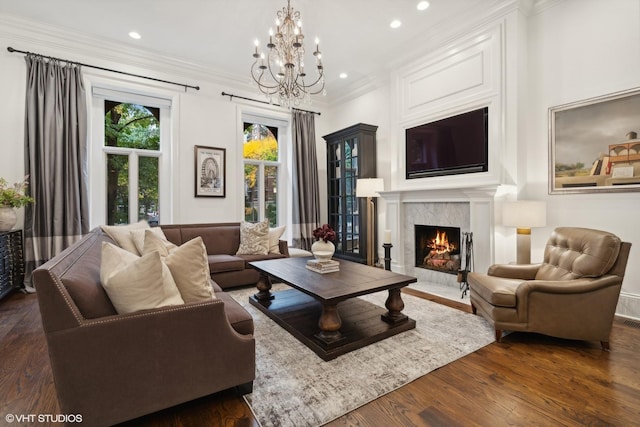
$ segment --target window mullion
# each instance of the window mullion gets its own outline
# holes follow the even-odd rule
[[[129,222],[133,223],[138,221],[139,211],[138,207],[139,183],[139,155],[135,152],[131,152],[129,155],[129,174],[128,172],[129,180]]]
[[[103,146],[103,151],[108,154],[127,155],[131,153],[135,153],[139,155],[150,157],[161,157],[162,153],[161,151],[153,150],[141,149],[122,147]]]
[[[259,189],[260,187],[259,196],[259,220],[262,221],[266,218],[266,203],[265,198],[266,186],[265,173],[264,162],[260,162],[258,171],[259,175]]]

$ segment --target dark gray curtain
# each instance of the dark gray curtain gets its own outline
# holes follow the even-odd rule
[[[32,270],[59,253],[88,232],[87,153],[87,107],[80,67],[31,55],[26,55],[27,73],[25,124],[25,172],[29,175],[30,193],[36,202],[25,209],[25,260],[26,266],[25,284],[29,287]]]
[[[317,162],[315,131],[315,114],[294,110],[292,123],[293,129],[293,245],[309,251],[314,241],[312,233],[320,224],[319,184]]]

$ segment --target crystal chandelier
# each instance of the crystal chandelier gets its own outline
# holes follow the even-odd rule
[[[290,5],[290,0],[286,0],[288,5],[277,12],[275,34],[273,28],[269,30],[268,52],[266,58],[264,53],[259,51],[259,40],[255,41],[254,62],[251,69],[252,78],[257,84],[260,91],[273,103],[275,95],[280,104],[287,107],[298,105],[302,102],[311,104],[311,95],[320,94],[326,95],[321,54],[319,47],[319,42],[316,38],[316,47],[313,54],[317,71],[317,77],[313,83],[306,84],[305,80],[306,76],[304,58],[305,51],[300,12],[293,9]]]

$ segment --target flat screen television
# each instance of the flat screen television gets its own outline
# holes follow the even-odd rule
[[[437,176],[483,172],[488,170],[488,106],[480,109],[461,114],[411,128],[406,129],[406,179],[412,179]]]

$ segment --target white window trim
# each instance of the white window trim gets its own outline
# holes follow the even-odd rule
[[[286,225],[285,233],[282,239],[291,241],[289,237],[292,223],[291,177],[291,168],[290,161],[292,149],[291,126],[291,117],[289,113],[263,108],[258,108],[239,104],[238,109],[238,161],[239,166],[237,176],[238,182],[244,183],[244,163],[251,163],[251,159],[246,161],[242,156],[244,140],[244,122],[254,122],[278,128],[278,136],[279,158],[278,162],[268,161],[255,162],[267,166],[271,165],[278,166],[277,188],[278,196],[278,208],[277,219],[279,225]],[[244,196],[240,196],[240,208],[241,220],[244,220]],[[264,211],[264,189],[261,189],[261,196],[260,200],[261,216]]]
[[[177,142],[179,133],[179,96],[175,92],[133,83],[121,82],[85,72],[85,83],[90,121],[88,128],[89,141],[88,158],[89,192],[90,196],[89,205],[90,227],[93,228],[106,223],[106,172],[104,167],[107,154],[124,154],[119,147],[104,147],[104,100],[108,99],[145,105],[160,108],[161,135],[160,140],[160,150],[138,150],[146,156],[159,158],[159,206],[161,223],[168,224],[174,222],[173,188],[176,188],[179,173],[174,166],[179,164]],[[130,194],[130,221],[137,222],[137,212],[131,217],[132,208],[138,203],[137,194]],[[137,183],[138,177],[130,175],[130,183]],[[135,149],[123,149],[135,153]],[[135,160],[137,163],[137,155],[134,155]]]

